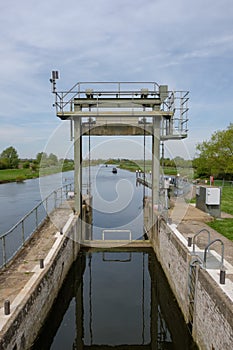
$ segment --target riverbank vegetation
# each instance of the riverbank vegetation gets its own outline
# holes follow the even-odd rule
[[[22,182],[25,180],[53,174],[74,169],[74,161],[71,159],[58,159],[56,155],[52,154],[48,155],[44,152],[38,153],[35,159],[20,159],[16,150],[11,146],[6,149],[1,153],[0,158],[0,183],[15,182]]]
[[[208,223],[209,226],[226,237],[227,238],[233,241],[233,233],[232,229],[233,225],[233,218],[226,218],[222,219],[216,219],[213,221]],[[233,215],[233,186],[224,186],[223,188],[222,186],[221,207],[221,211]]]
[[[211,137],[209,141],[205,141],[198,144],[196,148],[199,155],[193,160],[193,166],[195,169],[196,177],[205,177],[214,176],[215,178],[228,180],[231,181],[233,180],[233,123],[231,123],[226,130],[216,131]]]
[[[233,224],[233,219],[229,218],[225,219],[217,219],[207,224],[209,225],[209,226],[227,238],[232,241],[233,241],[233,234],[232,230]]]
[[[189,160],[185,160],[181,157],[177,157],[172,160],[168,159],[170,158],[160,159],[160,165],[161,169],[160,172],[166,175],[170,175],[177,176],[175,175],[187,176],[191,180],[193,179],[193,175],[192,162]],[[152,160],[145,159],[145,163],[141,158],[140,160],[118,159],[110,159],[106,161],[105,160],[105,164],[111,164],[115,165],[120,168],[126,170],[133,172],[139,171],[144,172],[144,167],[147,174],[152,170]]]
[[[53,174],[61,172],[69,171],[74,169],[73,162],[67,162],[69,163],[64,163],[62,167],[61,165],[56,166],[52,166],[45,168],[41,168],[33,169],[29,168],[13,169],[8,169],[0,170],[0,184],[4,183],[13,182],[17,182],[19,183],[24,181],[28,179],[31,179],[36,178],[40,176],[44,176]]]
[[[215,179],[222,179],[233,182],[233,124],[231,123],[226,130],[217,131],[212,135],[210,140],[198,144],[196,148],[197,156],[192,160],[186,160],[178,156],[173,159],[163,157],[160,160],[161,173],[168,175],[179,175],[183,177],[187,177],[190,181],[195,179],[208,182],[211,176]],[[48,155],[44,152],[38,153],[35,159],[20,159],[18,155],[17,150],[11,146],[3,150],[0,156],[0,183],[12,181],[22,181],[26,179],[74,169],[74,161],[71,159],[59,159],[56,155],[52,153]],[[82,163],[83,166],[103,164],[114,164],[120,168],[135,172],[137,170],[149,172],[152,168],[152,159],[148,160],[110,159],[106,160],[100,159],[85,159]]]

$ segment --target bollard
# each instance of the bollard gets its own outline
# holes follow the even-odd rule
[[[188,237],[188,247],[191,247],[192,243],[192,237]]]
[[[40,267],[41,269],[44,268],[44,259],[40,259]]]
[[[9,300],[5,300],[4,305],[4,313],[5,315],[9,315],[10,313],[10,301]]]
[[[225,284],[225,281],[226,271],[224,267],[223,266],[220,270],[220,284]]]

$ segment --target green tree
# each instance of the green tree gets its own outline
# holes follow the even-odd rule
[[[0,158],[0,169],[7,169],[9,165],[8,162],[9,161],[5,158]]]
[[[233,124],[231,123],[226,130],[221,131],[217,131],[212,135],[210,140],[205,142],[197,144],[197,149],[199,153],[199,157],[195,161],[195,166],[197,169],[197,176],[207,175],[207,176],[211,175],[232,179],[233,177]]]
[[[43,157],[44,160],[45,159],[47,158],[47,154],[44,152],[39,152],[36,157],[36,160],[37,164],[41,164],[40,163]]]
[[[25,161],[23,164],[23,168],[26,169],[30,168],[30,161]]]
[[[49,166],[54,166],[58,164],[58,159],[56,155],[52,153],[50,153],[50,155],[48,157],[48,162]]]
[[[41,167],[47,167],[48,165],[48,157],[46,153],[45,152],[41,152],[37,154],[36,159],[36,163]]]
[[[3,150],[3,151],[0,156],[1,164],[5,164],[5,168],[17,168],[19,163],[19,157],[17,152],[15,148],[11,146]]]

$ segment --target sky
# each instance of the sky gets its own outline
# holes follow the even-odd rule
[[[55,153],[59,158],[72,154],[72,144],[69,133],[69,123],[58,119],[52,105],[54,101],[49,80],[52,70],[59,70],[61,76],[56,86],[65,91],[79,81],[154,81],[160,85],[168,85],[169,90],[190,90],[188,133],[188,138],[183,141],[173,141],[165,144],[165,152],[170,157],[181,156],[187,159],[194,157],[196,144],[208,140],[215,131],[226,129],[233,120],[233,0],[214,1],[210,0],[116,0],[68,0],[64,1],[56,0],[9,0],[0,3],[0,61],[0,152],[10,146],[15,147],[20,158],[35,158],[37,153],[43,151]],[[127,144],[124,138],[92,139],[92,158],[124,157],[138,159],[142,153],[141,138],[130,139]]]

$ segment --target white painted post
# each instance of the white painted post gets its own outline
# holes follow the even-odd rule
[[[152,210],[154,214],[154,208],[159,205],[159,190],[160,170],[160,122],[161,118],[160,116],[157,116],[153,117],[153,125],[152,146]],[[154,224],[154,219],[153,222]]]
[[[75,211],[79,216],[80,223],[78,229],[78,234],[79,238],[77,239],[81,240],[82,238],[82,226],[81,222],[82,218],[82,140],[81,121],[81,117],[78,117],[74,118],[74,205]]]
[[[81,119],[82,118],[78,117],[74,119],[74,171],[74,184],[75,204],[75,209],[77,213],[81,213],[81,199],[82,179],[82,173],[81,168],[82,156],[81,151],[82,147],[81,142],[82,144],[81,129]]]

